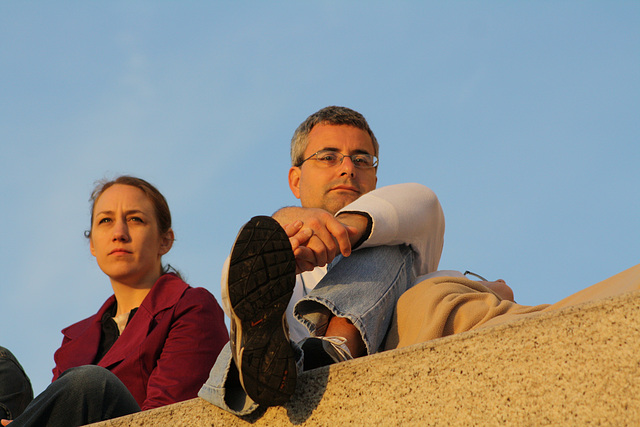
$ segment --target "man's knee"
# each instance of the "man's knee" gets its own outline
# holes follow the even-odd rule
[[[410,247],[406,245],[391,245],[389,246],[377,246],[360,249],[354,252],[348,257],[339,256],[335,258],[333,262],[328,265],[328,272],[335,270],[333,274],[349,274],[355,271],[368,272],[379,270],[386,270],[391,267],[396,266],[402,266],[411,271],[413,264],[413,253]]]

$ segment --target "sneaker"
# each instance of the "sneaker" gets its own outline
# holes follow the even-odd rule
[[[259,216],[251,219],[239,232],[231,252],[226,291],[229,300],[231,320],[231,348],[242,386],[250,398],[260,405],[273,406],[285,404],[294,392],[297,378],[296,357],[290,342],[286,317],[286,310],[295,286],[295,260],[288,236],[276,220],[266,216]]]
[[[349,350],[346,344],[347,340],[342,337],[328,337],[321,336],[317,337],[310,337],[306,338],[300,343],[304,356],[304,369],[305,371],[328,365],[353,359]]]

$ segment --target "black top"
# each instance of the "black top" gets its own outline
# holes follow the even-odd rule
[[[111,308],[104,312],[101,320],[102,326],[102,332],[97,354],[93,364],[98,364],[99,362],[113,345],[120,335],[117,323],[114,319],[117,311],[117,302],[113,304]],[[130,311],[127,321],[127,325],[129,323],[136,312],[138,308],[136,307]]]

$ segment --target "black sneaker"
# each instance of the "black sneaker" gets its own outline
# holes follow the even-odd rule
[[[231,346],[234,360],[239,372],[241,384],[249,397],[259,404],[270,406],[281,405],[288,401],[295,390],[297,375],[295,354],[289,339],[286,311],[294,289],[296,264],[288,236],[276,220],[266,216],[258,216],[251,219],[239,232],[231,252],[227,284],[227,292],[231,309]]]

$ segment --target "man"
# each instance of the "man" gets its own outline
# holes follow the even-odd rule
[[[278,405],[286,402],[294,391],[298,371],[377,352],[382,346],[398,297],[413,284],[416,276],[436,271],[443,246],[444,216],[437,198],[431,190],[419,184],[400,184],[377,189],[378,143],[363,115],[345,107],[327,107],[311,115],[298,127],[292,139],[292,166],[289,172],[289,185],[293,193],[301,202],[301,207],[284,207],[271,217],[255,217],[241,229],[223,271],[223,303],[231,319],[232,338],[229,346],[223,350],[199,395],[214,404],[239,415],[250,413],[258,405]]]

